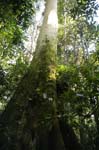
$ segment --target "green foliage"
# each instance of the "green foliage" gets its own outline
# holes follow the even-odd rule
[[[22,45],[22,41],[24,37],[24,32],[27,27],[32,23],[32,18],[35,11],[34,6],[34,0],[16,0],[18,1],[10,0],[4,0],[6,1],[1,0],[0,3],[0,53],[6,53],[6,55],[7,55],[8,50],[12,48],[14,44],[15,45]]]
[[[0,103],[1,101],[4,103],[8,103],[8,102],[13,94],[13,91],[14,93],[16,87],[22,76],[26,71],[29,63],[28,57],[26,56],[24,52],[26,51],[23,44],[23,40],[26,38],[24,34],[26,30],[32,22],[32,19],[35,12],[34,4],[34,0],[1,0],[0,3],[0,67],[1,65],[0,74],[1,74],[0,79]]]
[[[69,123],[75,128],[76,133],[77,133],[79,129],[79,133],[78,134],[81,141],[84,145],[86,149],[88,148],[87,146],[90,141],[91,146],[90,149],[93,146],[94,142],[97,132],[96,126],[97,122],[95,122],[94,117],[94,116],[98,111],[98,104],[99,98],[98,89],[99,77],[97,77],[98,70],[97,72],[96,69],[97,68],[99,63],[92,64],[91,62],[85,62],[84,64],[78,67],[79,66],[72,65],[74,66],[69,65],[63,66],[63,65],[58,67],[57,87],[58,89],[58,107],[59,113],[62,116],[67,118]],[[82,136],[84,136],[84,140],[83,141]],[[90,135],[90,134],[93,134],[91,138]],[[82,135],[79,135],[80,131]]]
[[[96,10],[98,9],[98,5],[96,1],[92,0],[74,0],[74,1],[70,3],[71,2],[67,0],[66,10],[68,14],[69,13],[75,20],[75,18],[80,16],[84,16],[88,19],[93,18],[93,15],[96,14]]]
[[[70,4],[70,1],[63,1],[65,2],[60,1],[59,10],[60,14],[59,15],[59,22],[65,25],[60,27],[58,37],[58,52],[57,83],[57,95],[58,99],[57,102],[58,112],[62,118],[66,118],[73,128],[81,143],[84,150],[94,150],[98,149],[99,144],[96,144],[98,140],[99,128],[98,124],[99,124],[98,120],[99,106],[98,108],[99,100],[99,86],[98,88],[99,80],[99,51],[98,38],[99,34],[98,29],[98,25],[95,24],[94,20],[94,16],[98,7],[95,1],[72,1]]]
[[[34,0],[7,0],[3,1],[4,0],[0,1],[0,5],[1,11],[0,10],[1,15],[0,16],[2,25],[5,25],[8,20],[10,19],[10,22],[12,18],[14,19],[17,24],[22,26],[22,28],[24,28],[28,26],[29,24],[30,19],[31,19],[34,12],[34,9],[33,4]]]
[[[43,47],[42,51],[40,54],[40,58],[33,64],[33,68],[30,66],[31,71],[33,69],[40,72],[31,77],[33,81],[33,85],[28,85],[27,88],[31,86],[36,86],[35,91],[32,95],[34,98],[35,103],[40,103],[37,104],[40,108],[38,113],[41,118],[45,119],[46,115],[50,117],[53,113],[53,109],[46,106],[52,105],[50,94],[55,93],[55,81],[56,79],[57,91],[57,116],[61,118],[65,118],[68,123],[72,126],[82,145],[84,150],[96,150],[98,146],[99,122],[99,62],[99,38],[98,40],[99,32],[99,27],[95,25],[93,18],[96,13],[98,6],[94,0],[82,0],[68,1],[58,0],[58,7],[59,23],[61,23],[62,27],[60,27],[58,35],[57,66],[57,72],[55,78],[55,59],[53,56],[53,50],[49,51],[50,48],[47,42],[47,47]],[[35,13],[34,6],[34,0],[2,0],[0,3],[0,61],[0,110],[4,109],[5,106],[11,98],[16,88],[22,77],[28,69],[29,62],[25,54],[25,50],[24,46],[22,42],[25,37],[24,34],[26,30],[32,22],[33,14]],[[44,102],[44,96],[46,100],[46,95],[47,91],[49,93],[48,98],[50,98],[48,103]],[[46,82],[46,87],[43,86],[43,77]],[[45,122],[49,125],[48,120],[42,120],[43,125]],[[30,102],[30,109],[35,104]],[[89,47],[93,44],[93,48]],[[38,78],[37,82],[34,81]],[[43,110],[41,107],[42,104]],[[53,80],[54,82],[50,81]],[[43,92],[46,91],[46,93]]]

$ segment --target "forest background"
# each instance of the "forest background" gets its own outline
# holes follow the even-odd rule
[[[63,132],[65,132],[66,140],[69,139],[66,145],[66,147],[70,150],[74,149],[71,146],[73,142],[76,147],[80,144],[82,150],[99,150],[99,85],[99,25],[97,19],[95,19],[97,15],[98,6],[98,2],[94,0],[71,0],[58,0],[58,22],[59,30],[58,28],[57,56],[56,65],[57,63],[56,72],[56,81],[57,103],[57,118],[65,122],[65,126]],[[42,21],[44,16],[42,9],[44,5],[44,1],[34,0],[1,0],[0,3],[0,107],[1,121],[2,119],[2,115],[8,103],[9,103],[21,81],[30,68],[31,61],[34,55],[35,51],[36,43],[40,29],[42,25]],[[45,112],[38,109],[42,115],[40,119],[46,116]],[[37,15],[40,13],[42,15],[39,23]],[[3,139],[5,144],[7,139],[4,139],[0,135],[0,139]],[[46,100],[46,95],[44,92],[43,96]],[[6,150],[6,148],[1,145],[2,149]],[[53,109],[50,109],[50,113],[52,113]],[[45,125],[47,120],[43,120]],[[0,144],[2,145],[2,140],[0,140]],[[51,97],[48,101],[52,101]],[[40,124],[41,124],[42,120],[39,120]],[[26,83],[24,86],[28,86]],[[49,123],[48,119],[47,123]],[[47,108],[43,109],[46,110]]]

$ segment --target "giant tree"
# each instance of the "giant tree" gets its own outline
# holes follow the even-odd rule
[[[1,116],[0,121],[0,150],[30,150],[34,149],[39,150],[49,150],[47,149],[56,150],[63,150],[67,149],[72,150],[71,144],[73,144],[76,150],[81,149],[79,144],[71,127],[64,123],[64,120],[60,119],[60,115],[57,115],[57,109],[56,76],[56,68],[57,34],[58,23],[57,14],[57,0],[46,0],[46,6],[44,14],[44,18],[40,33],[38,38],[35,52],[29,68],[28,68],[27,72],[21,80],[14,94]]]
[[[46,138],[39,139],[38,135],[46,137],[49,129],[52,128],[50,123],[55,124],[55,125],[57,129],[58,133],[60,133],[56,118],[56,106],[55,102],[56,96],[56,86],[55,82],[56,66],[56,59],[57,37],[57,0],[47,0],[46,3],[46,7],[45,11],[43,24],[40,33],[37,43],[37,45],[35,53],[33,59],[29,68],[27,72],[22,79],[17,88],[12,98],[8,104],[0,119],[0,149],[5,150],[10,149],[18,149],[16,150],[29,149],[27,150],[33,149],[34,146],[35,148],[35,138],[38,143],[43,146],[39,146],[43,149],[48,149],[48,145],[45,139]],[[60,140],[58,140],[58,144],[56,144],[57,148],[55,149],[63,149],[64,145],[61,139],[61,133],[60,136]],[[46,144],[40,144],[41,143],[45,142],[44,143]],[[49,121],[45,120],[49,119]],[[43,133],[41,132],[44,131]]]

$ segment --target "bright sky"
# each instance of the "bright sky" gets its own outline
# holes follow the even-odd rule
[[[98,25],[99,23],[99,8],[97,11],[97,17],[96,15],[94,19],[97,23]],[[99,0],[97,0],[96,1],[99,5]]]

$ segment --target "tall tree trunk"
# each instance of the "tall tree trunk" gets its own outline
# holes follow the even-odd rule
[[[55,117],[56,113],[56,108],[55,104],[56,96],[56,61],[57,39],[57,27],[58,23],[57,18],[57,0],[47,0],[46,2],[46,6],[43,24],[40,33],[37,43],[36,51],[35,52],[34,57],[28,70],[26,74],[25,74],[17,88],[17,89],[12,98],[8,104],[0,119],[0,150],[27,150],[40,149],[47,150],[48,148],[47,144],[48,144],[46,140],[42,138],[43,134],[46,138],[53,123],[57,124],[57,129],[59,133],[60,131],[59,126]],[[58,143],[63,146],[57,149],[59,150],[64,150],[64,144],[62,141],[62,137],[60,132],[60,136],[61,140],[57,138]],[[38,142],[39,141],[40,148],[36,148],[39,146],[36,146]],[[46,119],[50,117],[49,121]],[[44,149],[44,144],[46,145]],[[43,142],[43,146],[41,146],[42,144]]]
[[[75,137],[71,129],[67,126],[65,126],[64,122],[60,122],[57,118],[56,101],[57,98],[56,93],[56,61],[57,39],[57,27],[58,23],[57,14],[57,0],[46,0],[46,5],[43,23],[37,43],[36,50],[33,59],[29,68],[27,72],[22,79],[15,92],[12,98],[8,104],[0,119],[0,150],[68,150],[72,150],[71,146],[68,146],[68,135],[67,130],[69,130],[70,136],[72,135],[72,139],[70,137],[70,141],[72,140],[72,143],[74,143],[77,150],[80,149],[79,144],[75,141]]]

